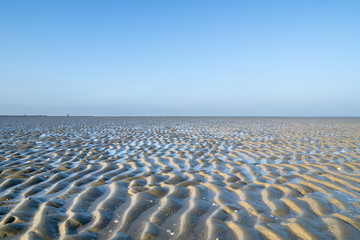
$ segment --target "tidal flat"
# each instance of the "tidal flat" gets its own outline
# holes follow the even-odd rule
[[[0,117],[0,239],[218,239],[360,239],[360,118],[309,118],[177,117]]]

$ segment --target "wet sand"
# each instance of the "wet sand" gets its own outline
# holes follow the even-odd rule
[[[0,239],[7,239],[313,239],[360,239],[360,118],[145,118],[45,117],[0,117]]]

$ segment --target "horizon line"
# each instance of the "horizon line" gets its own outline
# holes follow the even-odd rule
[[[317,116],[301,115],[296,116],[278,115],[56,115],[34,114],[2,114],[0,117],[70,117],[115,117],[136,118],[134,117],[143,118],[164,118],[168,117],[181,118],[181,117],[186,118],[193,118],[197,117],[202,118],[239,118],[360,118],[360,116],[325,116],[321,115]]]

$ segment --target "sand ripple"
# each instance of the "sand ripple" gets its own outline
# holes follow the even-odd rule
[[[227,239],[360,239],[360,119],[242,118],[113,118],[1,117],[0,122],[0,238],[5,239]]]

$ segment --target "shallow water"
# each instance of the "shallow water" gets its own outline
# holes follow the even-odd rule
[[[59,117],[0,117],[0,237],[6,239],[329,239],[360,239],[360,118],[151,118]]]

